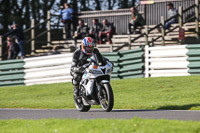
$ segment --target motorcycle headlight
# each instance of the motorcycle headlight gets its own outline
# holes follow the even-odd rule
[[[107,73],[111,73],[112,72],[112,68],[108,69],[107,68]]]

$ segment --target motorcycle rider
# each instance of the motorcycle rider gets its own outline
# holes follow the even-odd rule
[[[74,87],[74,96],[77,97],[78,97],[79,91],[79,82],[80,82],[82,78],[83,72],[85,69],[86,68],[82,67],[83,65],[88,63],[87,60],[89,58],[92,56],[96,56],[97,61],[98,63],[102,63],[102,65],[105,65],[107,60],[109,60],[102,56],[97,48],[94,48],[95,46],[94,40],[90,37],[85,37],[82,41],[80,48],[76,50],[75,51],[72,58],[71,72],[70,73],[73,78],[72,81],[72,83]]]

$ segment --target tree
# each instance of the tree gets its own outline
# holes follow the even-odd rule
[[[78,4],[77,0],[73,0],[72,7],[74,11],[74,12],[78,12]]]
[[[49,11],[55,3],[55,0],[51,0],[51,2],[48,1],[50,0],[42,0],[42,3],[41,0],[40,1],[40,6],[41,4],[42,8],[41,7],[43,15],[41,16],[43,20],[46,20],[47,18],[47,11]],[[43,25],[43,29],[44,28],[47,26]]]
[[[99,0],[95,0],[96,5],[95,10],[101,10],[101,4]]]
[[[12,19],[10,18],[12,18],[11,11],[12,7],[11,9],[12,5],[12,1],[10,0],[2,0],[1,4],[0,5],[0,13],[2,14],[2,18],[1,22],[3,26],[3,30],[1,31],[1,35],[2,34],[7,31],[8,31],[9,27],[9,25],[13,24],[12,23]]]
[[[120,2],[119,0],[118,6],[119,4],[119,8],[130,8],[133,4],[134,6],[135,0],[132,0],[129,4],[129,1],[127,0],[121,0]]]
[[[87,10],[86,5],[86,0],[82,0],[80,1],[81,5],[81,11],[86,11]]]
[[[47,11],[51,9],[55,11],[56,12],[58,12],[59,6],[64,4],[66,2],[70,3],[72,8],[73,8],[74,12],[83,11],[108,9],[110,10],[115,9],[117,5],[120,8],[130,8],[131,5],[134,5],[135,1],[136,0],[60,0],[59,2],[61,3],[55,3],[58,2],[57,0],[50,0],[52,1],[46,0],[30,0],[32,1],[26,0],[1,0],[0,5],[0,14],[2,14],[1,20],[2,26],[3,24],[4,29],[0,31],[1,35],[4,32],[8,31],[10,25],[14,23],[18,23],[26,29],[30,27],[32,17],[34,19],[36,24],[47,19]],[[41,28],[45,28],[44,24]],[[57,5],[57,6],[54,5],[58,4]]]
[[[26,28],[30,28],[31,18],[35,19],[35,23],[39,23],[42,21],[40,20],[45,20],[47,17],[47,11],[50,10],[55,3],[56,0],[50,0],[52,1],[46,0],[31,0],[33,1],[25,0],[2,0],[1,4],[0,5],[0,12],[2,15],[3,20],[2,23],[4,27],[4,30],[7,31],[10,24],[16,23]]]
[[[131,3],[132,6],[135,5],[136,0],[132,0],[132,5]]]

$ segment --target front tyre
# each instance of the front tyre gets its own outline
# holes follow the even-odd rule
[[[90,105],[86,106],[84,105],[82,99],[80,98],[75,98],[74,96],[75,105],[78,111],[79,110],[81,112],[86,112],[90,110],[91,106]]]
[[[106,83],[102,85],[102,93],[100,97],[100,103],[102,107],[103,110],[107,112],[110,112],[112,109],[114,105],[114,98],[112,89],[110,84],[108,83]]]

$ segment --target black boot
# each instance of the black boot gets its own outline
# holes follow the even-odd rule
[[[74,86],[74,96],[76,99],[79,95],[79,93],[78,86]]]

